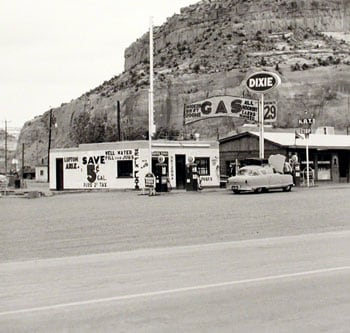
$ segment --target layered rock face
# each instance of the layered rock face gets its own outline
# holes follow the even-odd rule
[[[350,32],[350,0],[318,1],[290,1],[286,0],[240,1],[220,0],[222,1],[203,1],[198,4],[182,9],[181,14],[170,17],[163,26],[159,27],[155,35],[155,50],[164,50],[169,44],[174,45],[178,43],[192,43],[207,30],[210,26],[214,25],[216,30],[234,33],[242,30],[246,34],[255,34],[258,30],[286,31],[290,28],[300,27],[317,31],[331,31]],[[129,70],[148,57],[148,36],[145,35],[130,46],[125,52],[125,69]]]
[[[307,110],[315,114],[318,125],[334,126],[343,131],[350,123],[349,97],[350,91],[350,0],[317,1],[263,0],[223,0],[219,1],[203,1],[182,9],[180,13],[169,18],[162,26],[154,28],[154,65],[155,69],[154,92],[154,104],[155,122],[158,127],[177,128],[184,135],[199,132],[202,138],[223,137],[239,129],[243,122],[233,118],[217,118],[186,125],[182,122],[184,105],[213,96],[224,95],[256,97],[250,95],[245,86],[245,77],[257,70],[267,70],[277,72],[282,78],[282,85],[267,97],[278,102],[278,117],[274,127],[284,128],[297,126],[298,114]],[[70,136],[74,119],[85,110],[93,114],[106,114],[109,123],[118,123],[116,101],[120,101],[122,139],[127,128],[148,127],[149,47],[148,32],[125,50],[125,71],[73,101],[52,110],[60,126],[52,131],[52,147],[69,147],[75,145]],[[18,142],[27,142],[27,159],[31,165],[38,163],[34,157],[47,157],[48,116],[47,112],[24,125]]]

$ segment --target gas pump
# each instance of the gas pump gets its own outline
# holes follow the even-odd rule
[[[194,157],[190,156],[188,158],[188,162],[186,166],[186,187],[185,185],[186,191],[196,191],[198,190],[199,176],[196,163],[194,163]]]
[[[293,181],[295,186],[300,186],[301,180],[300,181],[301,175],[300,168],[300,164],[298,160],[298,158],[296,154],[293,154],[291,158],[292,173],[293,177]]]
[[[155,188],[156,192],[167,192],[168,190],[167,179],[168,181],[168,168],[166,163],[163,162],[165,162],[165,158],[163,155],[159,155],[158,159],[158,163],[155,166],[155,172],[154,172],[156,180],[156,186]]]

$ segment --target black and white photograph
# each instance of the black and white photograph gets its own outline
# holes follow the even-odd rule
[[[217,333],[350,332],[350,0],[176,0],[172,1],[66,0],[0,0],[1,15],[0,36],[0,333],[100,333],[159,332]]]

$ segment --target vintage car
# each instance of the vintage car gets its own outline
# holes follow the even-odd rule
[[[6,176],[2,174],[0,174],[0,183],[7,183],[7,181],[8,181]]]
[[[8,185],[8,180],[6,176],[1,174],[0,175],[0,196],[1,198],[2,191],[6,190]]]
[[[267,191],[271,189],[283,189],[283,191],[291,191],[293,184],[293,178],[291,174],[283,174],[275,171],[271,166],[267,165],[263,166],[255,165],[249,165],[243,167],[238,170],[238,174],[235,176],[229,177],[227,183],[227,188],[233,191],[233,193],[238,193],[242,192],[251,191],[258,193]]]

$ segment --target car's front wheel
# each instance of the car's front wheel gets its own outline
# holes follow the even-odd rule
[[[239,194],[240,192],[240,191],[236,189],[237,190],[233,190],[234,195],[235,194]]]
[[[283,191],[287,192],[291,191],[292,187],[292,185],[288,185],[288,186],[283,187]]]

